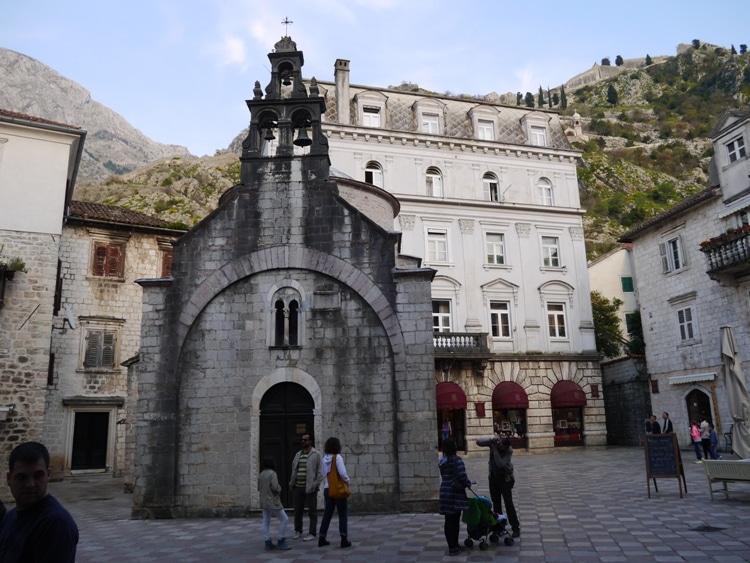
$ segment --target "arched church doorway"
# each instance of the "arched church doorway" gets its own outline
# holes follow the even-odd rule
[[[693,389],[686,397],[686,404],[688,415],[688,421],[696,421],[698,424],[703,416],[709,423],[713,423],[711,408],[711,403],[709,395],[700,389]]]
[[[282,486],[281,499],[285,507],[292,507],[292,496],[288,486],[293,458],[296,453],[301,447],[301,436],[309,433],[314,441],[314,400],[308,391],[299,384],[288,382],[273,385],[264,395],[260,404],[259,463],[265,455],[275,458],[279,481]]]

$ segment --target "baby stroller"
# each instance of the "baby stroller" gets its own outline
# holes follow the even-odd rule
[[[469,508],[462,516],[462,520],[467,526],[468,538],[464,541],[464,545],[469,548],[473,547],[475,541],[479,541],[480,550],[485,551],[490,547],[488,541],[496,545],[504,535],[504,545],[509,546],[514,545],[514,540],[506,531],[507,518],[501,514],[497,514],[492,511],[492,503],[490,499],[484,496],[478,495],[471,489],[469,489],[475,497],[468,497]]]

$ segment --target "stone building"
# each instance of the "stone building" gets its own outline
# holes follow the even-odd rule
[[[128,209],[90,202],[71,201],[60,243],[58,293],[52,330],[52,357],[46,402],[43,437],[51,455],[52,470],[57,474],[106,471],[120,476],[132,462],[132,450],[126,457],[126,445],[131,438],[132,421],[128,420],[128,371],[121,363],[137,354],[140,344],[142,288],[133,281],[143,277],[168,277],[171,268],[172,242],[185,231],[170,228],[166,222]]]
[[[261,456],[275,456],[281,483],[285,483],[302,434],[311,432],[319,449],[330,435],[339,437],[353,484],[352,509],[370,511],[434,509],[437,473],[434,444],[434,394],[430,286],[435,270],[419,267],[419,260],[398,255],[400,236],[392,227],[400,206],[393,196],[373,185],[329,175],[328,141],[320,126],[326,103],[313,79],[307,88],[300,75],[304,57],[289,37],[283,37],[269,56],[272,77],[264,92],[257,81],[248,105],[252,119],[241,157],[241,183],[224,193],[218,208],[174,245],[173,278],[143,279],[144,307],[138,374],[134,515],[162,517],[241,514],[258,507],[257,478]]]
[[[724,114],[711,133],[715,154],[711,162],[709,187],[623,235],[620,240],[633,243],[633,260],[643,326],[652,405],[655,412],[669,411],[681,444],[689,443],[688,422],[703,416],[714,423],[720,436],[731,429],[733,418],[728,405],[721,350],[721,328],[730,326],[737,343],[745,374],[750,366],[750,251],[750,220],[750,161],[747,148],[750,143],[750,112],[732,110]]]
[[[350,84],[350,61],[340,59],[335,62],[335,82],[317,82],[326,107],[322,126],[329,143],[332,166],[348,176],[386,190],[398,199],[402,209],[393,227],[401,231],[401,250],[438,271],[431,288],[435,354],[434,381],[437,402],[431,441],[440,442],[439,428],[448,419],[461,450],[474,451],[476,437],[491,435],[495,428],[512,437],[514,447],[538,451],[559,446],[605,445],[605,422],[600,370],[595,345],[576,166],[580,153],[570,148],[557,112],[503,105],[487,99],[481,100]]]
[[[0,466],[6,467],[10,451],[18,442],[42,439],[45,403],[50,375],[50,336],[55,310],[55,294],[59,248],[65,210],[71,199],[86,133],[79,128],[0,109],[0,254],[4,257],[18,257],[25,263],[25,273],[0,271]]]

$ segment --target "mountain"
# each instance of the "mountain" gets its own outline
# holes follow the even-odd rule
[[[84,128],[87,133],[78,181],[103,181],[111,176],[126,173],[159,160],[176,156],[186,159],[192,158],[186,147],[156,143],[129,124],[123,117],[92,99],[88,91],[37,60],[11,50],[0,48],[0,108]]]
[[[625,60],[620,67],[595,66],[568,81],[564,87],[568,107],[562,108],[562,91],[559,87],[543,94],[558,101],[552,103],[569,127],[571,145],[583,152],[578,167],[582,206],[587,210],[584,220],[588,257],[594,258],[612,248],[620,234],[679,202],[706,186],[713,149],[709,134],[725,109],[746,108],[750,97],[750,55],[743,44],[738,51],[696,41],[678,46],[676,56],[656,56]],[[9,56],[19,65],[29,65],[37,74],[50,73],[44,79],[57,81],[55,100],[42,100],[32,85],[16,92],[0,91],[0,108],[5,98],[26,99],[27,106],[6,108],[83,126],[90,130],[85,146],[91,153],[89,167],[108,161],[106,180],[77,183],[75,197],[82,200],[116,204],[159,217],[177,226],[191,226],[215,208],[221,193],[239,181],[238,155],[247,130],[239,132],[228,148],[212,157],[192,158],[183,147],[168,147],[151,142],[121,118],[90,99],[87,91],[28,57],[0,49],[0,70],[7,72]],[[135,138],[122,134],[127,130],[145,140],[139,153],[143,166],[123,174],[114,174],[136,166],[134,158],[127,161],[115,152],[136,145]],[[89,126],[78,118],[82,107],[94,106],[109,117]],[[106,143],[94,144],[104,139],[127,139],[111,151]],[[60,109],[61,114],[39,114],[44,104]],[[510,103],[516,103],[515,93],[500,97]],[[155,156],[145,150],[150,146],[163,149]],[[580,135],[575,134],[575,122],[580,121]],[[401,87],[418,88],[416,84],[406,84]]]

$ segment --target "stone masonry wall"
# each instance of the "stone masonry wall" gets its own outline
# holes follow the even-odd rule
[[[0,420],[0,467],[7,469],[8,456],[15,445],[30,440],[41,441],[44,414],[50,346],[50,337],[55,286],[57,257],[59,238],[48,234],[40,234],[0,231],[0,244],[5,255],[21,257],[26,262],[27,273],[16,273],[13,280],[7,282],[4,307],[0,308],[0,406],[16,405],[8,421]],[[7,488],[3,487],[1,497],[7,499]]]

